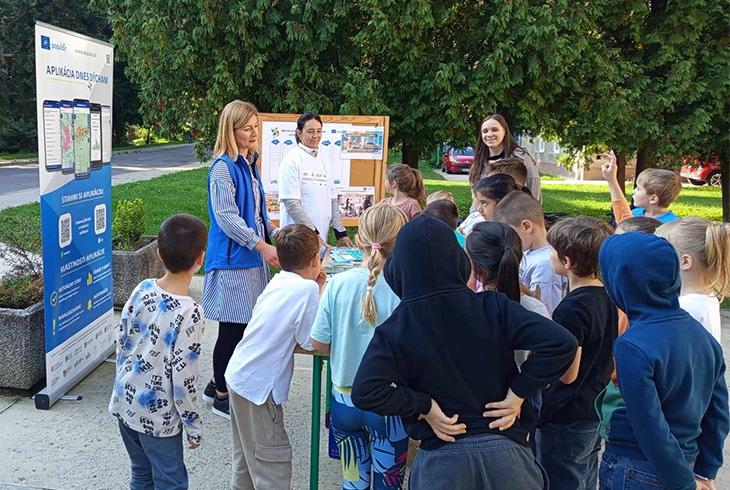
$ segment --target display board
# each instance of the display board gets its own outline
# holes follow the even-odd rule
[[[114,351],[111,218],[111,161],[113,62],[113,47],[108,43],[37,21],[35,28],[36,93],[37,99],[40,198],[42,233],[46,368],[46,388],[35,396],[36,408],[47,409]]]
[[[323,131],[319,149],[321,155],[330,166],[338,192],[338,201],[345,226],[356,226],[363,210],[384,198],[384,183],[387,160],[389,116],[352,116],[322,115]],[[261,176],[266,194],[267,207],[271,220],[277,222],[279,217],[278,184],[279,165],[286,154],[296,146],[295,131],[299,114],[282,114],[260,113],[259,121],[261,148],[260,164]]]

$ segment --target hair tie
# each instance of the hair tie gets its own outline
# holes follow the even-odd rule
[[[368,291],[372,291],[374,288],[374,286],[368,285],[366,289]]]
[[[381,250],[382,248],[381,244],[378,242],[375,242],[371,243],[371,248],[374,250]]]

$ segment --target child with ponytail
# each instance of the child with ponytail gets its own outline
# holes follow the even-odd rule
[[[514,301],[519,302],[525,309],[539,314],[547,318],[551,318],[544,304],[534,297],[521,293],[519,277],[519,267],[523,254],[521,242],[518,234],[508,225],[498,222],[484,222],[476,224],[466,242],[466,250],[472,264],[472,278],[470,282],[476,292],[483,290],[493,290],[501,292]]]
[[[422,213],[422,207],[426,204],[427,196],[422,176],[419,171],[405,164],[397,164],[389,167],[386,176],[386,192],[393,195],[380,201],[397,207],[403,211],[409,220]]]
[[[688,217],[660,226],[655,233],[670,242],[679,255],[681,281],[682,285],[679,300],[680,307],[686,311],[699,322],[720,342],[721,332],[720,303],[725,296],[730,295],[730,224],[714,223],[700,217]]]
[[[324,290],[311,334],[313,345],[318,352],[330,355],[331,373],[333,383],[331,417],[332,430],[341,456],[344,489],[374,488],[379,489],[402,488],[408,447],[408,439],[400,417],[381,416],[355,408],[351,399],[351,387],[362,358],[377,326],[387,319],[400,301],[387,284],[381,274],[401,228],[408,220],[406,214],[397,207],[387,204],[379,204],[364,211],[360,219],[356,244],[363,252],[363,266],[332,276]]]

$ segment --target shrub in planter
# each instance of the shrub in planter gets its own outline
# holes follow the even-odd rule
[[[113,258],[114,308],[121,309],[134,289],[142,280],[152,277],[160,277],[164,272],[164,267],[161,261],[157,256],[157,242],[156,237],[142,235],[144,228],[144,204],[141,199],[121,200],[116,208],[112,224]]]
[[[43,297],[42,258],[27,249],[38,249],[40,240],[37,227],[31,226],[26,219],[16,218],[4,223],[0,230],[0,260],[5,271],[0,278],[0,343],[3,347],[0,351],[0,387],[28,389],[45,376],[45,342]]]
[[[136,198],[137,199],[124,200],[120,200],[115,211],[112,226],[112,236],[113,246],[115,250],[134,250],[138,244],[144,230],[144,203],[142,199]]]

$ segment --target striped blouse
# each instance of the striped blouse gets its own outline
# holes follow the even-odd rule
[[[244,269],[223,269],[213,270],[206,273],[203,294],[203,309],[207,319],[221,322],[246,323],[250,321],[253,308],[257,299],[270,280],[270,274],[268,266],[265,262],[262,266]],[[211,168],[209,193],[216,220],[225,234],[243,246],[253,249],[264,236],[264,227],[271,224],[264,223],[260,213],[256,216],[256,228],[251,228],[240,215],[235,200],[235,187],[225,162],[216,162]],[[256,209],[260,209],[261,200],[265,198],[260,194],[258,182],[251,171],[250,165],[245,165],[252,176],[252,188]]]

